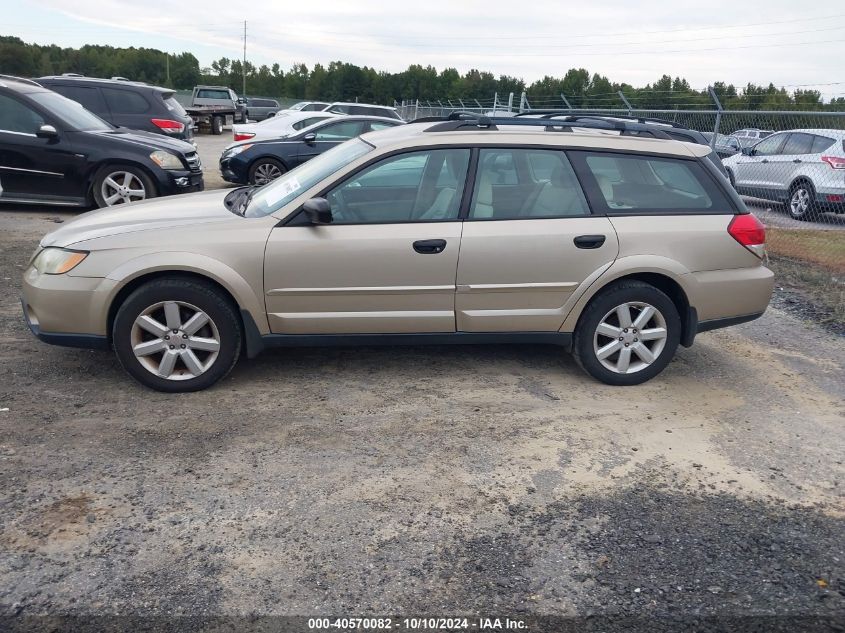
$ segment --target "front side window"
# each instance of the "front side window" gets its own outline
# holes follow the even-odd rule
[[[697,161],[663,157],[572,152],[573,159],[594,179],[598,193],[598,207],[609,213],[644,212],[732,212],[733,208],[718,186]]]
[[[785,143],[782,152],[780,153],[788,155],[803,154],[808,154],[812,153],[813,139],[814,139],[813,135],[802,133],[791,133]]]
[[[329,124],[315,131],[317,141],[344,141],[359,136],[363,130],[363,123],[360,121],[345,121],[343,122]]]
[[[772,135],[753,146],[754,152],[755,155],[764,156],[775,155],[781,153],[780,150],[785,140],[786,136],[785,134],[779,134],[775,135]]]
[[[331,190],[326,196],[331,206],[334,224],[389,223],[455,220],[458,216],[470,157],[470,149],[440,149],[415,152],[388,157],[369,167]]]
[[[101,92],[98,88],[79,86],[59,85],[51,88],[56,92],[79,103],[84,107],[89,110],[96,113],[103,113],[107,112],[104,99]]]
[[[5,95],[0,95],[0,131],[12,132],[28,134],[35,134],[44,123],[44,119],[39,114],[22,103]]]
[[[369,127],[370,131],[376,131],[385,129],[395,127],[395,125],[390,123],[382,122],[370,122]]]
[[[30,94],[30,98],[53,116],[63,121],[72,129],[76,131],[106,131],[114,129],[111,125],[107,123],[94,114],[87,110],[79,103],[62,96],[54,92],[37,92]]]
[[[543,218],[554,218],[589,215],[590,211],[585,197],[572,168],[564,152],[559,150],[525,149],[481,149],[479,156],[479,166],[469,215],[470,219],[497,220]]]

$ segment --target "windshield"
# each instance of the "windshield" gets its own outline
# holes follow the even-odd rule
[[[291,108],[288,109],[293,110],[301,110],[310,103],[308,102],[299,102],[289,107]]]
[[[245,212],[245,217],[263,217],[276,211],[292,200],[304,190],[309,189],[351,162],[371,151],[374,147],[358,139],[352,139],[331,149],[256,190]]]
[[[76,131],[107,131],[115,129],[111,125],[87,110],[79,103],[53,92],[36,92],[30,94],[31,99],[67,124]]]

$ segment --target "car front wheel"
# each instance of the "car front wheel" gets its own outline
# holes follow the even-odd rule
[[[230,372],[239,356],[242,343],[242,333],[239,319],[229,299],[211,285],[191,279],[175,278],[164,278],[147,283],[132,292],[119,308],[115,318],[112,335],[115,351],[124,369],[141,384],[156,390],[166,392],[184,392],[200,390],[211,386]]]
[[[142,170],[136,167],[127,165],[113,165],[101,168],[95,176],[92,191],[95,203],[101,208],[119,205],[155,197],[157,194],[155,186],[149,176]]]
[[[257,160],[251,166],[249,172],[249,183],[255,185],[264,185],[282,176],[287,171],[282,163],[273,159],[267,158]]]
[[[641,384],[659,374],[670,362],[679,343],[681,324],[677,309],[671,299],[658,288],[639,281],[622,281],[609,286],[593,299],[583,313],[576,330],[573,343],[573,353],[578,364],[593,377],[607,384],[622,386]]]

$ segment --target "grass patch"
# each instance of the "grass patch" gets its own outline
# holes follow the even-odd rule
[[[836,275],[845,275],[845,231],[831,230],[767,228],[767,250],[773,258],[781,257],[815,264]]]

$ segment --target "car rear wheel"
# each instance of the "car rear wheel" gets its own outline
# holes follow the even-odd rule
[[[92,189],[94,200],[98,207],[108,207],[156,197],[157,193],[153,182],[145,172],[137,167],[125,165],[110,165],[100,169],[95,176]]]
[[[789,214],[793,219],[805,221],[817,219],[818,214],[818,210],[815,198],[815,192],[813,186],[809,183],[804,181],[794,184],[790,191],[790,197],[788,205]]]
[[[607,384],[623,386],[641,384],[659,374],[670,362],[679,343],[681,324],[677,310],[671,299],[658,288],[639,281],[623,281],[611,285],[593,299],[583,313],[576,329],[573,345],[573,354],[579,365],[593,377]]]
[[[251,165],[249,173],[249,183],[255,185],[264,185],[282,176],[287,171],[282,163],[276,160],[268,158],[264,158],[256,161]]]
[[[140,383],[155,390],[166,392],[186,392],[205,389],[224,377],[231,371],[240,353],[243,338],[240,321],[229,299],[211,285],[190,279],[166,278],[150,282],[135,290],[123,303],[116,314],[112,338],[117,356],[125,370]]]
[[[223,130],[224,124],[223,118],[218,116],[213,116],[211,124],[211,131],[213,135],[218,135],[222,134]]]

